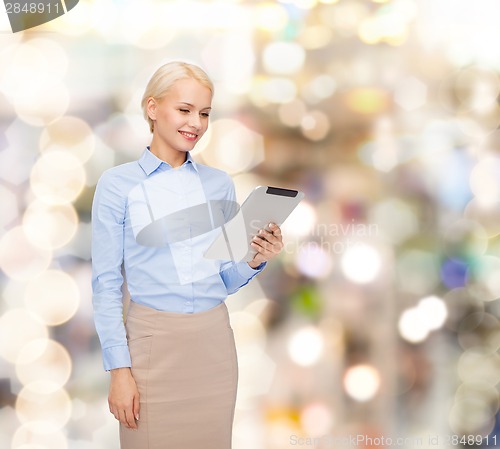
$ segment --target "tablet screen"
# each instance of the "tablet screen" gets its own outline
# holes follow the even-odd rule
[[[205,254],[206,258],[238,261],[251,261],[256,251],[250,247],[250,243],[259,230],[267,227],[269,223],[274,222],[280,227],[286,219],[304,197],[304,193],[296,190],[267,186],[259,186],[254,189],[243,203],[235,217],[226,224],[222,226],[218,235]]]

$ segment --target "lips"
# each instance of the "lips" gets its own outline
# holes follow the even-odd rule
[[[193,133],[188,132],[179,130],[178,132],[186,139],[190,141],[194,141],[197,139],[198,135]]]

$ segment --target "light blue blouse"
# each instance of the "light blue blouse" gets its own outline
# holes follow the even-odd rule
[[[94,320],[102,348],[105,370],[131,366],[123,318],[122,288],[125,278],[133,301],[159,310],[180,313],[197,313],[215,307],[247,283],[264,268],[265,263],[253,270],[247,263],[205,259],[203,254],[213,240],[221,225],[231,219],[237,211],[237,206],[233,182],[229,175],[223,171],[194,162],[188,152],[186,163],[175,169],[155,156],[147,148],[139,160],[112,168],[103,173],[97,185],[92,208],[92,277]]]

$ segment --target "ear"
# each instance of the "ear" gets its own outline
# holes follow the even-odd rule
[[[149,97],[147,101],[146,108],[148,115],[151,120],[156,120],[156,110],[157,104],[156,100],[152,97]]]

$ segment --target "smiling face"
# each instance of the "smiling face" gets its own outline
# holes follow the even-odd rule
[[[164,157],[175,159],[179,158],[179,153],[184,153],[192,150],[208,128],[212,96],[211,90],[191,78],[177,80],[160,100],[149,98],[147,104],[148,115],[154,124],[152,145],[160,151]]]

